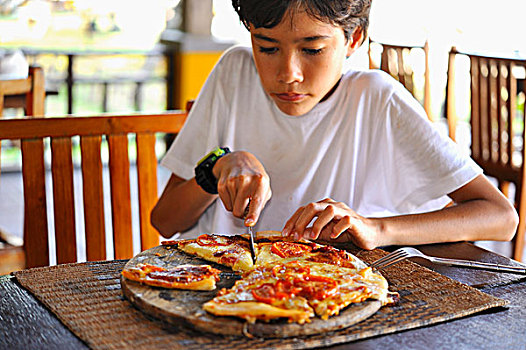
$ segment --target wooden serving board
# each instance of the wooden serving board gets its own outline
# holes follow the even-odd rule
[[[273,337],[290,337],[316,334],[346,328],[367,318],[377,312],[381,305],[379,301],[373,300],[351,305],[345,309],[337,316],[332,317],[325,321],[317,317],[312,318],[310,323],[303,324],[289,323],[285,320],[276,320],[269,322],[258,321],[253,324],[234,317],[220,317],[212,315],[202,309],[202,305],[216,296],[217,290],[209,291],[194,291],[158,288],[144,285],[127,279],[121,276],[121,284],[123,293],[128,300],[139,309],[150,315],[173,324],[193,327],[198,330],[222,335],[251,336],[268,338]],[[158,246],[142,252],[128,261],[124,268],[133,267],[140,263],[147,263],[169,268],[175,266],[183,264],[208,264],[224,272],[220,275],[221,279],[217,284],[217,289],[232,287],[236,280],[241,278],[225,266],[215,264],[185,253],[172,246]]]

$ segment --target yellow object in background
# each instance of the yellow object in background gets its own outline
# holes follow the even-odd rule
[[[198,94],[210,73],[224,51],[208,52],[199,51],[197,52],[188,51],[186,52],[179,52],[175,54],[175,76],[174,99],[176,109],[184,109],[187,101],[196,99]]]

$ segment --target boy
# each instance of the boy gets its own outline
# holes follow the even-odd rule
[[[480,168],[468,157],[463,156],[452,141],[439,135],[428,121],[422,108],[404,88],[385,73],[378,71],[350,71],[342,74],[343,62],[365,41],[371,0],[233,0],[233,5],[251,35],[252,49],[237,47],[226,52],[209,77],[194,105],[187,122],[163,161],[173,174],[152,214],[152,222],[165,238],[179,232],[195,235],[204,232],[235,234],[245,232],[244,226],[254,226],[257,231],[282,229],[282,233],[296,238],[347,240],[366,250],[385,245],[416,244],[465,240],[510,240],[518,223],[516,212],[507,199],[484,177]],[[207,152],[217,146],[228,147],[233,151],[218,149],[196,165]],[[444,208],[451,200],[455,205]]]

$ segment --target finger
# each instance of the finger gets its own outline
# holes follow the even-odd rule
[[[303,210],[303,207],[299,207],[296,211],[289,219],[286,223],[282,231],[282,235],[285,237],[289,236],[293,234],[293,230],[295,226],[295,224],[297,220],[300,216]]]
[[[349,216],[345,216],[340,219],[337,222],[334,226],[330,235],[331,240],[332,239],[336,239],[337,238],[344,232],[348,229],[351,228],[351,220]]]
[[[314,234],[312,231],[312,227],[307,227],[303,232],[302,236],[298,234],[298,240],[303,238],[304,239],[310,240],[314,240],[318,239],[318,235]],[[316,238],[313,238],[314,237]]]
[[[232,212],[234,216],[245,219],[245,217],[247,214],[247,207],[249,207],[250,199],[249,195],[244,191],[242,192],[238,192],[238,194],[234,202],[234,208]]]
[[[260,214],[266,204],[270,200],[272,193],[269,181],[261,178],[259,181],[253,182],[252,190],[249,196],[251,198],[249,207],[249,211],[245,221],[245,225],[254,225],[259,219]]]
[[[316,203],[336,203],[333,199],[329,198],[325,198],[325,199],[319,201]]]
[[[245,217],[245,226],[254,226],[257,222],[259,218],[260,213],[263,207],[263,203],[260,197],[252,197],[249,202],[247,215]]]
[[[311,237],[313,236],[312,231],[312,227],[307,227],[304,231],[302,237],[301,235],[300,240],[301,238],[308,239],[312,239]]]
[[[297,239],[302,236],[305,229],[309,224],[321,211],[325,209],[325,204],[317,203],[308,203],[304,208],[304,209],[297,220],[293,229],[297,234],[294,235],[295,239]]]
[[[245,210],[248,205],[250,197],[250,192],[248,186],[248,178],[245,176],[238,176],[232,180],[232,187],[231,192],[235,191],[235,195],[232,199],[232,204],[233,206],[232,211],[233,215],[239,218],[243,218],[245,214]]]
[[[323,228],[327,225],[333,221],[335,213],[334,207],[330,205],[329,205],[318,216],[318,217],[314,222],[310,231],[310,239],[317,239],[319,236]]]
[[[332,233],[333,227],[336,224],[333,222],[331,222],[324,226],[322,230],[316,239],[317,240],[329,241],[330,239],[330,234]]]
[[[218,193],[220,198],[223,203],[224,206],[227,211],[232,211],[232,197],[229,189],[225,180],[221,179],[218,182]]]

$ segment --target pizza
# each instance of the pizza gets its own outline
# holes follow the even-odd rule
[[[207,234],[202,234],[197,239],[176,241],[169,241],[176,243],[179,249],[189,254],[197,256],[206,260],[230,267],[234,271],[239,272],[248,271],[254,268],[254,266],[250,251],[249,241],[245,238],[241,236],[226,236]],[[168,244],[163,242],[164,245]]]
[[[212,290],[216,289],[216,283],[219,279],[220,270],[213,268],[209,265],[181,265],[168,269],[154,265],[142,263],[134,267],[122,271],[122,275],[126,278],[135,281],[148,285],[157,287],[183,289],[198,290]]]
[[[216,316],[231,316],[243,319],[250,323],[280,319],[300,324],[309,323],[314,316],[324,320],[337,315],[346,307],[353,303],[358,303],[371,299],[379,300],[383,306],[397,301],[397,294],[389,292],[386,279],[348,251],[306,240],[294,241],[290,238],[283,238],[278,231],[263,231],[256,234],[256,262],[254,265],[250,252],[248,235],[224,236],[213,234],[203,234],[195,239],[162,242],[166,245],[173,246],[181,251],[200,258],[229,267],[241,276],[230,289],[220,289],[216,296],[202,305],[204,310]],[[163,288],[160,284],[151,284]]]

